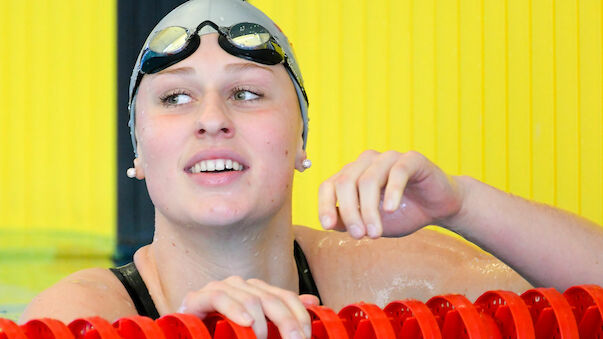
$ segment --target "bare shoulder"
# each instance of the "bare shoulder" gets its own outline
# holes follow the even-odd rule
[[[136,310],[126,290],[114,274],[109,269],[92,268],[76,272],[64,278],[35,297],[26,308],[19,321],[22,323],[28,320],[37,318],[48,317],[60,320],[67,324],[77,318],[96,315],[112,321],[122,317],[137,314]]]
[[[393,300],[410,298],[425,301],[433,296],[448,293],[461,293],[473,300],[486,290],[501,289],[522,292],[531,287],[528,283],[514,271],[496,258],[461,239],[429,229],[424,229],[402,238],[388,238],[355,240],[344,233],[320,231],[302,227],[295,227],[296,238],[305,253],[322,298],[325,304],[336,309],[348,304],[359,301],[372,302],[382,306]]]

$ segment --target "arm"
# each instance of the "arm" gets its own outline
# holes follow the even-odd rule
[[[504,193],[476,180],[465,177],[450,177],[425,157],[415,152],[402,153],[366,151],[354,162],[323,183],[319,192],[319,215],[324,228],[346,230],[356,239],[367,235],[374,239],[381,236],[399,237],[410,234],[427,225],[439,225],[458,233],[499,258],[537,286],[553,286],[562,290],[574,284],[603,284],[603,229],[589,221],[554,208],[541,205]]]
[[[505,193],[483,183],[468,177],[455,177],[455,181],[462,187],[465,193],[461,210],[454,216],[444,221],[446,227],[461,235],[495,255],[519,272],[536,286],[550,286],[562,291],[573,285],[589,283],[603,285],[603,228],[586,219],[562,210]]]

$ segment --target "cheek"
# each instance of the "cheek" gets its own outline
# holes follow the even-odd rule
[[[258,121],[253,128],[247,123],[247,133],[256,145],[257,152],[261,152],[271,165],[278,165],[279,169],[283,166],[288,167],[294,167],[295,148],[297,144],[295,136],[296,131],[294,119],[273,119],[262,122]]]
[[[174,164],[178,164],[178,157],[182,150],[182,132],[178,133],[179,130],[174,122],[169,122],[162,118],[151,119],[148,117],[140,122],[137,126],[137,134],[139,142],[139,149],[143,166],[146,186],[151,199],[154,205],[161,210],[163,214],[168,214],[168,210],[173,206],[169,197],[175,196],[175,191],[176,187],[174,183],[179,174],[179,168]]]
[[[174,161],[173,157],[177,156],[178,152],[182,147],[182,139],[184,134],[175,121],[170,121],[170,119],[160,118],[156,118],[152,119],[148,118],[139,120],[136,130],[138,142],[143,161],[143,166],[145,166],[145,172],[147,176],[152,175],[155,171],[163,168]]]
[[[273,125],[264,129],[264,133],[258,134],[258,139],[261,143],[261,147],[265,160],[262,164],[261,172],[263,177],[261,182],[267,183],[262,188],[267,194],[280,202],[291,194],[291,186],[295,169],[296,141],[294,137],[295,126],[289,121],[295,121],[293,118],[278,125]]]

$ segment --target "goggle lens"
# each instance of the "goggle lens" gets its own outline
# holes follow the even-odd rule
[[[241,23],[233,26],[230,29],[228,37],[237,47],[248,49],[254,49],[259,47],[263,47],[270,39],[270,33],[262,26],[257,24],[247,23]]]
[[[181,50],[185,45],[188,37],[188,33],[185,28],[176,26],[172,26],[164,29],[157,33],[149,43],[149,49],[155,53],[166,54],[172,54],[177,52]]]

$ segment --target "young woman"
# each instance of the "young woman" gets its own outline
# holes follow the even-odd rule
[[[563,288],[580,283],[602,283],[603,239],[601,228],[581,218],[513,197],[467,177],[449,177],[419,153],[378,152],[368,151],[325,182],[319,192],[319,213],[323,227],[347,232],[325,232],[291,224],[293,173],[306,169],[307,101],[300,72],[285,36],[264,14],[242,0],[193,0],[172,11],[157,25],[140,55],[131,80],[131,128],[136,157],[130,175],[145,180],[156,210],[154,241],[137,252],[132,265],[115,270],[95,268],[74,273],[34,298],[20,320],[49,316],[68,322],[77,317],[98,315],[110,320],[135,314],[156,316],[177,312],[188,312],[203,317],[210,311],[219,311],[239,324],[252,327],[260,339],[266,336],[266,317],[276,324],[284,338],[310,338],[310,320],[304,306],[321,302],[336,310],[352,302],[365,301],[383,305],[395,299],[414,298],[424,300],[443,293],[463,293],[473,299],[486,290],[503,289],[521,293],[534,284]],[[430,224],[441,225],[468,238],[507,263],[455,238],[420,228]]]

